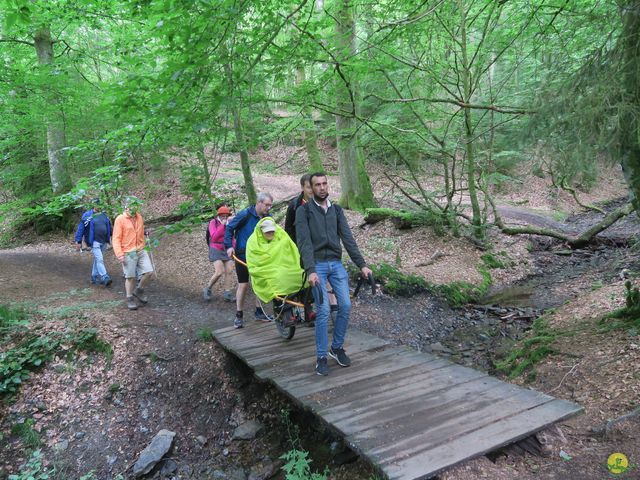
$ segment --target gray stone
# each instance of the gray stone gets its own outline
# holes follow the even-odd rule
[[[207,438],[201,435],[200,435],[196,437],[196,441],[201,445],[204,446],[208,442]]]
[[[240,425],[235,429],[231,439],[238,440],[249,440],[254,439],[263,427],[258,421],[250,420]]]
[[[160,475],[163,476],[169,475],[177,471],[178,467],[177,463],[173,460],[169,459],[165,459],[162,464],[161,468],[160,469]]]
[[[445,348],[440,342],[435,342],[437,343],[433,343],[428,346],[429,350],[433,352],[442,352],[446,349]]]
[[[69,445],[69,441],[65,439],[59,442],[54,445],[54,450],[58,451],[62,451],[67,450],[67,449]]]
[[[107,464],[110,466],[114,465],[117,461],[118,457],[115,455],[108,455],[107,458]]]
[[[134,477],[138,478],[150,472],[154,467],[170,449],[172,445],[176,433],[163,429],[154,437],[149,445],[140,453],[139,457],[134,466],[132,472]]]
[[[265,480],[272,477],[277,471],[277,465],[273,463],[270,459],[266,459],[266,460],[255,465],[251,467],[249,475],[247,480]]]
[[[85,432],[76,432],[74,435],[75,439],[79,439],[77,440],[84,438],[86,434]]]

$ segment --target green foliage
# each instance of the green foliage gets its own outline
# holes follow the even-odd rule
[[[428,290],[428,284],[424,279],[414,274],[407,274],[403,273],[395,266],[385,263],[376,264],[370,265],[375,281],[383,286],[385,292],[393,296],[408,297]],[[359,271],[354,274],[359,276]]]
[[[61,336],[47,335],[41,336],[30,334],[16,346],[4,352],[0,352],[0,395],[15,393],[22,382],[30,377],[30,373],[44,365],[44,363],[50,360],[60,345],[61,341]]]
[[[451,307],[459,307],[465,304],[474,302],[485,295],[492,283],[492,279],[490,274],[484,267],[479,267],[478,270],[482,276],[482,280],[479,286],[465,282],[452,282],[448,284],[432,286],[435,291],[444,296]]]
[[[480,258],[484,265],[489,269],[503,269],[507,268],[511,266],[513,262],[509,258],[505,251],[501,251],[496,254],[489,252],[484,253]]]
[[[7,480],[45,480],[52,479],[56,469],[43,468],[43,457],[40,450],[35,450],[31,455],[29,459],[23,467],[22,465],[20,472],[16,475],[9,475]]]
[[[198,340],[202,342],[211,342],[214,340],[214,336],[211,330],[207,328],[202,329],[198,330],[197,335]]]
[[[106,360],[110,361],[113,355],[113,349],[111,345],[104,340],[100,339],[95,329],[83,329],[76,333],[72,339],[74,347],[81,351],[105,354]]]
[[[14,424],[11,429],[11,434],[20,438],[25,445],[30,448],[36,448],[41,445],[41,441],[40,434],[32,427],[35,425],[35,421],[29,417],[22,422]]]
[[[327,468],[323,474],[311,472],[311,461],[308,457],[308,452],[300,450],[294,449],[287,452],[279,458],[283,459],[286,463],[281,468],[285,473],[285,480],[325,480],[330,476]]]
[[[547,356],[556,352],[552,346],[558,335],[549,325],[548,320],[542,316],[534,321],[532,328],[532,335],[528,338],[521,342],[520,346],[512,351],[505,359],[494,364],[498,370],[505,374],[511,379],[515,378],[521,375],[526,371],[531,369],[534,365],[542,360]],[[534,374],[531,374],[530,379],[534,379]]]
[[[5,340],[10,343],[11,347],[0,353],[0,396],[13,394],[17,392],[21,384],[30,377],[32,372],[36,371],[52,359],[55,354],[61,351],[62,345],[70,344],[71,348],[66,351],[68,355],[77,350],[104,354],[109,361],[113,354],[112,346],[99,338],[95,329],[81,329],[63,333],[57,332],[41,333],[35,329],[23,333],[24,328],[31,322],[31,318],[23,311],[4,306],[0,310],[4,325],[8,325]],[[18,321],[21,328],[15,328],[17,315]],[[3,325],[0,331],[6,329]]]
[[[14,308],[8,305],[0,304],[0,333],[5,334],[11,331],[28,325],[28,315],[26,311],[20,308]]]
[[[640,331],[640,289],[633,286],[631,281],[627,280],[625,283],[625,306],[614,311],[602,317],[599,321],[600,331],[603,332],[619,329],[629,329],[636,332]]]

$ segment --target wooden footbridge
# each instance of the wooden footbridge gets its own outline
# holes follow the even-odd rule
[[[216,341],[251,367],[258,378],[271,382],[300,405],[310,410],[343,436],[351,448],[368,459],[382,474],[391,479],[427,479],[448,467],[514,442],[559,421],[581,412],[581,407],[538,392],[503,382],[484,373],[449,362],[436,356],[393,345],[387,341],[353,329],[349,331],[345,348],[352,360],[352,367],[342,368],[329,358],[330,372],[328,377],[317,376],[314,371],[315,345],[313,328],[298,327],[295,337],[288,341],[280,337],[274,325],[253,323],[242,329],[225,328],[215,331]]]

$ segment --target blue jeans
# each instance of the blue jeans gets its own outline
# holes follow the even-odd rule
[[[94,257],[92,268],[92,278],[94,278],[99,282],[105,280],[108,275],[104,264],[103,253],[107,245],[94,241],[92,247],[92,253]]]
[[[316,308],[315,333],[317,358],[327,357],[328,343],[328,322],[330,315],[330,308],[326,284],[328,280],[337,298],[338,308],[333,331],[332,348],[341,348],[344,342],[348,325],[351,308],[351,303],[349,292],[348,275],[341,261],[335,260],[316,262],[315,270],[319,278],[319,286],[322,292],[322,303],[318,297],[317,288],[313,289],[314,300]]]

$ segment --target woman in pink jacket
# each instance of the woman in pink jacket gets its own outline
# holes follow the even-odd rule
[[[218,215],[213,219],[209,223],[206,237],[209,248],[209,259],[214,265],[215,272],[211,278],[207,286],[203,288],[203,295],[205,300],[208,301],[212,299],[212,286],[222,277],[224,277],[223,281],[224,289],[223,297],[224,301],[232,302],[235,301],[231,288],[234,264],[225,251],[223,244],[225,229],[231,212],[227,206],[221,206],[217,212]]]

